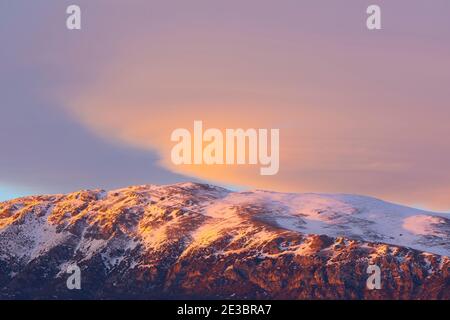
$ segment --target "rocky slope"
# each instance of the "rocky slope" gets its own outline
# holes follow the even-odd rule
[[[0,203],[0,299],[69,299],[74,298],[93,299],[106,298],[131,299],[173,298],[280,299],[450,299],[450,216],[443,214],[431,213],[387,203],[373,198],[345,195],[303,194],[287,194],[259,191],[239,193],[208,185],[186,183],[167,186],[138,186],[107,192],[101,190],[83,191],[65,195],[33,196]],[[376,263],[381,269],[381,290],[370,290],[366,288],[367,266]],[[81,290],[69,290],[66,285],[68,266],[77,265],[81,270]]]

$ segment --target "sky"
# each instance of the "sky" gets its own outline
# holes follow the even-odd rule
[[[88,188],[113,188],[146,183],[169,183],[192,180],[250,189],[258,188],[290,192],[318,192],[363,194],[429,210],[450,211],[450,89],[450,2],[446,0],[423,1],[419,0],[380,1],[348,0],[306,0],[150,1],[138,0],[54,1],[0,0],[0,151],[0,200],[33,193],[59,193]],[[193,120],[202,120],[206,128],[280,128],[280,172],[274,176],[259,176],[259,166],[174,166],[170,160],[170,133],[177,128],[192,128]],[[76,4],[82,8],[82,31],[70,31],[65,28],[66,6]],[[368,31],[365,23],[367,6],[375,3],[382,8],[382,30]]]

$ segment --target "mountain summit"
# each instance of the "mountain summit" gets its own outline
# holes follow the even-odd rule
[[[337,194],[292,194],[264,191],[234,192],[206,184],[181,183],[167,186],[146,185],[130,187],[107,192],[102,190],[81,191],[65,195],[47,195],[26,197],[0,203],[0,299],[74,298],[91,299],[111,298],[136,299],[171,298],[290,299],[450,299],[450,215],[427,212],[389,203],[369,197]],[[381,290],[369,290],[366,286],[368,265],[378,265],[381,271]],[[66,285],[68,266],[79,266],[81,273],[81,290],[69,290]]]

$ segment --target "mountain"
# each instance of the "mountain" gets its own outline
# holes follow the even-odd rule
[[[81,191],[65,195],[46,195],[26,197],[0,203],[0,299],[7,299],[175,299],[179,298],[270,299],[450,299],[450,217],[446,214],[431,213],[389,203],[369,197],[339,194],[292,194],[263,191],[235,192],[204,184],[183,183],[167,186],[148,185],[131,187],[107,192],[102,190]],[[368,265],[379,265],[381,272],[381,290],[369,290],[366,285]],[[68,290],[66,282],[71,275],[66,270],[75,264],[81,269],[81,290]]]

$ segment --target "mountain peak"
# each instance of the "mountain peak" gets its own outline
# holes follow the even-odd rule
[[[450,247],[450,224],[448,216],[397,205],[368,197],[338,194],[300,194],[259,191],[234,192],[215,186],[190,182],[170,185],[140,185],[110,191],[98,190],[85,190],[63,195],[32,196],[0,203],[0,265],[5,272],[0,277],[5,297],[18,294],[11,291],[25,275],[25,269],[48,270],[38,277],[39,283],[18,293],[28,295],[67,294],[63,289],[57,287],[63,269],[70,264],[80,264],[93,280],[101,273],[103,278],[98,285],[92,284],[91,295],[99,297],[110,297],[118,294],[117,287],[110,287],[112,279],[134,279],[134,287],[118,287],[128,296],[138,297],[142,294],[158,294],[150,289],[149,282],[170,296],[194,297],[198,294],[214,297],[239,292],[247,297],[329,298],[386,297],[424,297],[428,294],[442,295],[444,291],[437,285],[448,278]],[[292,290],[284,293],[280,288],[250,275],[257,272],[277,273],[278,263],[288,268],[283,271],[293,277],[306,277],[303,281],[310,281],[310,275],[301,272],[306,265],[329,274],[322,279],[323,292],[301,291],[296,284],[289,282]],[[374,263],[389,268],[390,276],[386,280],[392,288],[383,294],[365,291],[363,282],[342,283],[337,278],[350,276],[335,274],[336,280],[330,277],[330,273],[342,268],[355,268],[354,277],[365,277],[363,267]],[[191,285],[200,281],[194,275],[201,271],[210,274],[208,268],[211,264],[222,290],[210,289],[212,284],[204,283],[197,292]],[[407,281],[412,275],[434,290],[426,293],[414,288],[407,292],[392,289],[400,286],[399,279]],[[332,289],[339,282],[348,292]],[[247,291],[236,285],[240,281],[247,284]],[[223,283],[236,283],[229,286]]]

